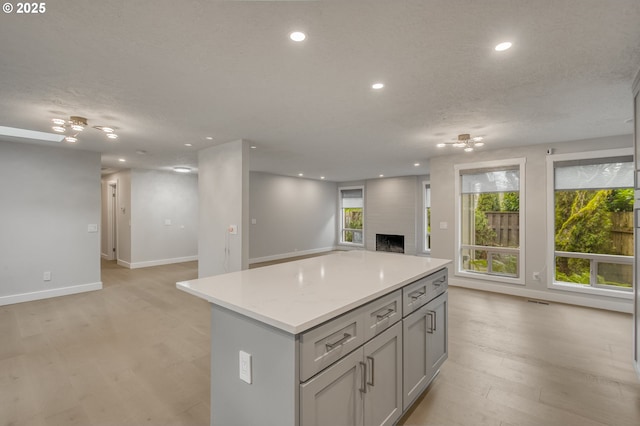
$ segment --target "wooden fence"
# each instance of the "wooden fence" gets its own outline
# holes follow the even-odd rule
[[[515,247],[519,246],[519,212],[486,212],[486,217],[489,225],[496,233],[496,241],[500,247]],[[633,212],[615,212],[611,213],[612,227],[611,236],[615,252],[610,254],[631,256],[634,254],[633,233]]]

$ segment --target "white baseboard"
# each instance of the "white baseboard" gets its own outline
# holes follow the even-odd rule
[[[153,261],[133,262],[129,263],[118,259],[118,264],[127,268],[132,269],[143,268],[157,266],[179,263],[199,260],[197,255],[195,256],[191,256],[176,258],[155,260]]]
[[[92,291],[101,290],[103,287],[101,281],[96,283],[92,283],[58,288],[39,291],[5,296],[0,296],[0,306],[26,302],[57,297]]]
[[[339,249],[336,247],[326,247],[324,248],[312,249],[308,250],[298,251],[269,256],[262,257],[249,259],[249,264],[259,263],[266,262],[294,257],[309,255],[314,254],[318,254],[332,251]]]
[[[606,299],[602,298],[597,300],[593,298],[582,297],[571,294],[556,292],[549,292],[527,289],[520,286],[508,286],[481,281],[469,281],[450,276],[448,285],[511,295],[545,301],[561,303],[608,310],[626,313],[633,313],[633,304],[631,300],[622,299],[618,300]]]

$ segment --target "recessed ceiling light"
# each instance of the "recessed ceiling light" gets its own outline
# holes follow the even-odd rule
[[[382,174],[380,174],[379,177],[381,177],[381,178],[385,176]]]
[[[414,163],[414,167],[419,167],[420,165],[420,163]]]
[[[442,148],[440,147],[444,147],[447,145],[444,143],[439,143],[438,142],[437,147]]]
[[[300,177],[304,176],[304,174],[302,173],[298,173],[299,178]]]
[[[213,140],[213,137],[212,136],[208,136],[204,138],[208,140]]]
[[[257,149],[257,146],[253,145],[249,147],[252,149]]]
[[[498,51],[504,51],[508,49],[512,46],[512,43],[510,42],[502,42],[495,46],[495,50]]]
[[[323,180],[325,179],[325,176],[321,176],[320,179]]]
[[[186,167],[175,167],[172,169],[176,172],[181,173],[188,173],[192,170],[190,168]]]
[[[375,83],[371,85],[372,89],[379,90],[385,87],[383,83]]]
[[[289,36],[292,41],[299,42],[304,41],[306,38],[306,34],[302,32],[296,31],[291,33],[290,34]]]
[[[126,159],[122,158],[121,158],[117,161],[122,162],[126,162]]]
[[[184,146],[188,147],[192,147],[193,145],[190,143],[185,143]]]

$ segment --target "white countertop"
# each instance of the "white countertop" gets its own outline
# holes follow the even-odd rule
[[[449,264],[450,260],[371,251],[345,251],[317,257],[177,283],[177,288],[218,305],[293,334],[298,334],[440,269]]]

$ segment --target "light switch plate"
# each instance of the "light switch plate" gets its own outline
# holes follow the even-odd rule
[[[252,382],[252,374],[251,355],[243,351],[239,351],[239,376],[241,380],[249,384],[253,383]]]
[[[88,231],[89,233],[93,233],[98,232],[98,225],[96,224],[89,224],[88,227]]]
[[[448,222],[440,222],[439,225],[440,229],[446,230],[447,228],[448,230]]]

